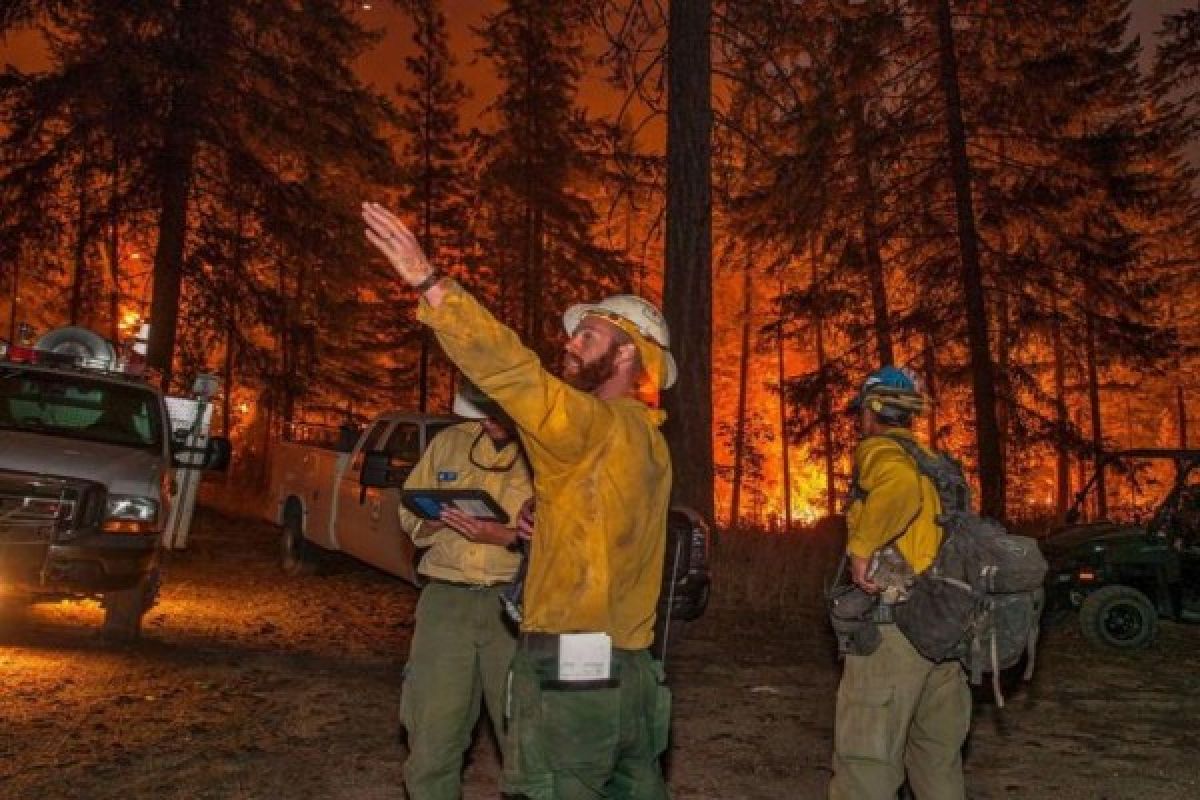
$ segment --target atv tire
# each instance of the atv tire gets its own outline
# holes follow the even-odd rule
[[[1131,587],[1117,585],[1102,588],[1088,595],[1080,608],[1080,620],[1084,636],[1092,644],[1102,648],[1129,649],[1138,649],[1146,647],[1154,640],[1157,630],[1157,610],[1143,593]]]
[[[285,512],[280,541],[280,563],[283,572],[290,576],[303,576],[316,574],[318,566],[318,554],[315,546],[303,536],[301,513],[296,507],[289,507]]]

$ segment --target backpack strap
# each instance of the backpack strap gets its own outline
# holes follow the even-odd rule
[[[880,435],[892,440],[903,449],[915,463],[919,472],[931,481],[942,502],[944,512],[965,512],[970,510],[970,492],[960,462],[939,451],[931,454],[910,438],[892,433],[884,433]],[[956,474],[954,480],[947,480],[945,474],[952,468]]]
[[[852,469],[851,480],[848,492],[843,507],[843,513],[847,513],[851,505],[855,502],[865,499],[867,493],[862,487],[859,480],[860,471],[856,462]]]

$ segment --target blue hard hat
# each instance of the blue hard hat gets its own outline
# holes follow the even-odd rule
[[[850,410],[855,412],[860,410],[866,398],[871,394],[880,390],[890,393],[910,393],[918,396],[920,392],[915,375],[908,370],[891,365],[886,365],[867,376],[860,388],[859,392],[850,405]]]

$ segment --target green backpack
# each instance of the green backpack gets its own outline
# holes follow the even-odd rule
[[[930,454],[907,437],[889,436],[912,458],[918,469],[936,487],[942,510],[936,521],[943,532],[942,542],[931,566],[916,577],[905,601],[895,606],[895,623],[919,652],[931,661],[961,660],[975,685],[981,683],[983,674],[990,672],[998,704],[1003,705],[998,674],[1027,656],[1024,679],[1032,677],[1044,598],[1043,584],[1048,567],[1034,538],[1010,534],[996,521],[978,515],[970,510],[970,489],[959,461],[941,453]]]

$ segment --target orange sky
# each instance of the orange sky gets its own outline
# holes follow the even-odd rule
[[[498,84],[487,59],[475,55],[480,41],[470,30],[480,25],[486,12],[499,6],[499,0],[442,0],[451,28],[451,47],[459,61],[459,73],[475,94],[468,104],[466,118],[468,123],[478,115],[495,94]],[[381,29],[386,33],[381,43],[360,60],[359,71],[364,80],[382,91],[389,92],[404,75],[403,58],[410,46],[410,27],[403,13],[389,0],[371,0],[360,4],[359,17],[367,26]],[[1141,36],[1143,48],[1143,66],[1148,65],[1153,55],[1156,31],[1163,15],[1189,5],[1190,0],[1133,0],[1130,7],[1132,33]],[[26,32],[19,32],[0,42],[0,64],[12,64],[21,69],[36,69],[45,65],[45,57],[39,36]],[[620,99],[615,92],[604,84],[602,75],[594,75],[581,90],[591,114],[606,114],[615,111]]]
[[[475,54],[480,42],[471,29],[481,25],[485,12],[498,6],[497,0],[445,0],[443,4],[449,23],[452,49],[458,62],[458,73],[471,89],[474,96],[468,101],[465,121],[469,124],[492,99],[499,87],[488,60]],[[378,90],[391,93],[397,81],[405,78],[403,59],[411,47],[411,27],[403,13],[388,0],[365,2],[357,13],[367,27],[384,30],[384,39],[359,60],[359,75]],[[5,39],[0,39],[0,64],[24,70],[35,70],[46,67],[47,60],[41,36],[29,31],[19,31]],[[602,83],[603,76],[597,76],[585,86],[589,108],[594,113],[612,112],[618,105],[614,92]]]

